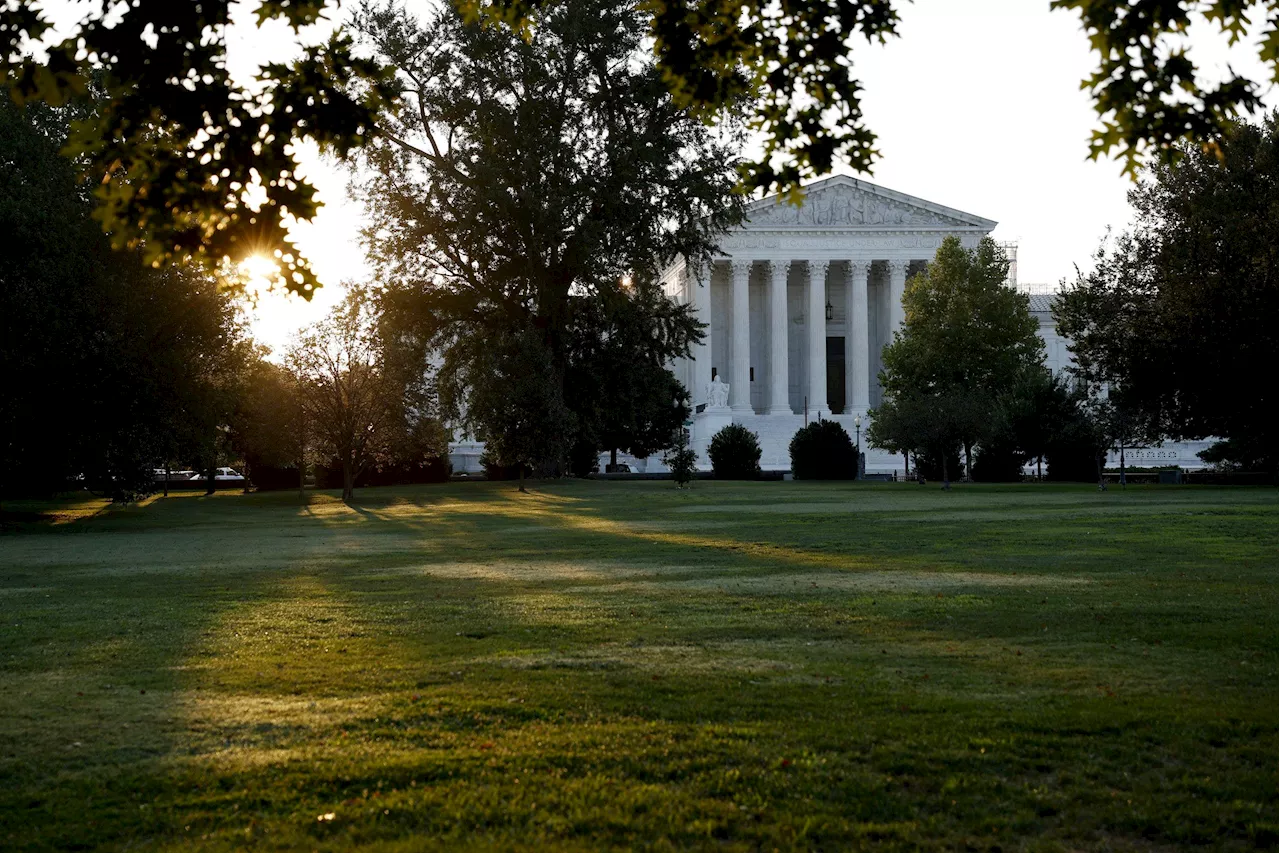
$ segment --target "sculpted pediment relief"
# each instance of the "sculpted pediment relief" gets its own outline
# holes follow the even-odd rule
[[[943,214],[929,208],[843,184],[809,190],[801,207],[774,200],[756,203],[761,206],[749,210],[747,227],[893,226],[936,227],[969,227],[981,224],[978,217],[968,220]]]

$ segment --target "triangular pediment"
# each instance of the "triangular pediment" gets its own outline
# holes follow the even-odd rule
[[[937,229],[979,229],[987,232],[995,228],[996,222],[846,176],[834,176],[806,186],[803,204],[799,207],[773,197],[758,200],[748,205],[746,229],[833,228],[883,229],[888,228]]]

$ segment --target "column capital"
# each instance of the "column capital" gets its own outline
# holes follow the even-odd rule
[[[734,277],[741,275],[749,275],[754,262],[753,260],[735,259],[730,261],[730,266]]]
[[[859,277],[865,279],[870,273],[873,261],[868,260],[850,260],[848,263],[848,274],[855,279]]]
[[[905,260],[900,260],[894,259],[887,262],[888,268],[891,275],[898,276],[904,276],[911,261]]]
[[[770,271],[771,276],[776,277],[780,276],[785,277],[788,273],[792,261],[789,259],[778,259],[776,258],[765,261]]]
[[[808,264],[811,274],[815,272],[820,276],[824,278],[832,262],[829,260],[808,260]]]

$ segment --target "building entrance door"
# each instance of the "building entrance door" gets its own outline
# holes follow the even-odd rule
[[[827,365],[826,369],[827,387],[827,400],[829,409],[832,413],[843,414],[846,408],[845,357],[845,339],[842,335],[837,337],[826,337],[826,351]]]

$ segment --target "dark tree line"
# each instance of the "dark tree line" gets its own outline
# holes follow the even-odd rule
[[[227,446],[223,426],[234,408],[240,369],[254,355],[230,297],[204,268],[186,264],[154,269],[143,265],[134,252],[115,252],[91,216],[89,190],[70,162],[57,154],[65,139],[68,111],[33,106],[24,110],[6,102],[0,104],[0,338],[3,455],[0,472],[4,492],[49,492],[74,480],[125,495],[150,486],[155,468],[170,462],[213,467]]]
[[[1015,481],[1021,479],[1024,465],[1034,464],[1038,475],[1057,480],[1099,480],[1108,449],[1125,437],[1114,404],[1068,374],[1052,376],[1044,365],[1044,350],[1026,298],[1006,282],[1009,263],[1001,248],[987,237],[972,251],[949,237],[925,270],[908,283],[904,298],[905,324],[884,351],[884,369],[880,378],[886,396],[872,413],[868,442],[914,459],[916,471],[947,486],[958,473],[979,481]]]

